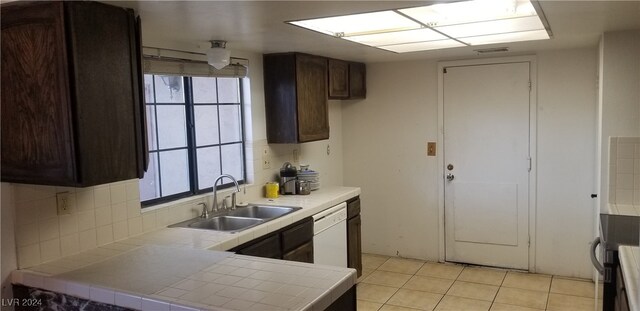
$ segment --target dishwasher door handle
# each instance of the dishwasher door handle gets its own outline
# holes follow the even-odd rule
[[[596,253],[597,246],[601,244],[601,239],[602,238],[599,237],[595,238],[591,245],[590,252],[590,258],[593,265],[596,269],[601,275],[604,275],[604,266],[599,262],[597,258]]]

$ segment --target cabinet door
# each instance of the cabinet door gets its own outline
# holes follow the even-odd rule
[[[285,253],[283,256],[283,260],[313,263],[314,256],[313,249],[313,240],[310,241],[289,252]]]
[[[2,29],[1,34],[1,113],[2,117],[1,136],[1,150],[2,181],[64,185],[75,185],[76,181],[74,139],[72,128],[70,98],[68,89],[67,62],[67,54],[65,40],[63,2],[41,2],[33,4],[16,3],[4,5],[1,10]]]
[[[365,64],[361,63],[349,63],[349,86],[350,90],[349,97],[351,99],[358,99],[366,97],[366,68]]]
[[[73,97],[75,101],[75,123],[77,127],[75,134],[81,160],[78,164],[81,178],[80,182],[85,186],[138,178],[138,151],[136,147],[136,105],[139,94],[136,92],[139,75],[132,70],[137,67],[135,31],[135,20],[132,12],[123,8],[92,1],[65,1],[65,10],[68,17],[67,25],[69,46],[73,46],[70,57],[73,61]]]
[[[148,169],[149,163],[149,156],[148,137],[146,134],[147,125],[146,110],[144,95],[144,83],[142,63],[142,57],[141,22],[140,17],[136,17],[135,22],[135,35],[131,37],[134,40],[131,45],[135,47],[132,51],[132,60],[135,59],[132,70],[134,79],[134,96],[134,104],[135,120],[137,121],[136,128],[136,133],[137,142],[136,146],[138,158],[138,178],[143,178],[144,174]]]
[[[356,285],[354,285],[341,296],[337,299],[329,306],[324,311],[357,311],[357,298]]]
[[[361,219],[360,215],[359,215],[347,220],[347,231],[348,239],[347,237],[348,259],[348,267],[356,269],[358,277],[362,275],[362,258],[361,251],[362,253],[361,242]]]
[[[268,258],[281,259],[282,257],[280,238],[279,234],[274,234],[266,238],[251,244],[243,247],[236,252],[239,254]]]
[[[347,201],[347,218],[350,219],[360,214],[361,206],[359,197],[354,198]]]
[[[328,63],[329,92],[328,93],[330,99],[345,99],[349,97],[349,64],[345,61],[330,59]]]
[[[329,125],[328,114],[327,91],[327,61],[325,58],[306,54],[296,54],[296,76],[298,136],[299,142],[306,142],[325,139],[329,139]]]
[[[292,225],[288,227],[283,229],[281,233],[282,237],[282,244],[283,252],[288,252],[309,241],[313,239],[313,217],[309,217]]]

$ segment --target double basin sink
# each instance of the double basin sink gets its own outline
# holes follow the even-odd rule
[[[260,205],[249,205],[245,207],[238,207],[233,210],[228,210],[221,212],[214,213],[211,217],[206,219],[199,217],[168,226],[170,227],[180,227],[230,232],[238,232],[286,215],[302,208],[299,207],[272,206]]]

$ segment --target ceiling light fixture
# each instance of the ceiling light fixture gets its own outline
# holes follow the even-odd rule
[[[219,70],[223,68],[228,65],[229,65],[230,61],[230,51],[226,49],[226,41],[220,40],[210,40],[211,48],[206,52],[208,64]]]
[[[551,32],[540,7],[535,0],[469,0],[418,7],[313,19],[287,22],[294,25],[339,38],[398,53],[499,43],[547,39],[551,38]]]

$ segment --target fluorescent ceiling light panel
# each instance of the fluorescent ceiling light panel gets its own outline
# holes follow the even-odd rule
[[[510,33],[498,34],[483,36],[460,38],[458,39],[471,45],[475,45],[490,44],[523,41],[538,40],[542,40],[550,38],[545,30],[535,30],[533,31],[518,32]]]
[[[478,45],[533,40],[549,39],[549,34],[530,0],[469,0],[403,9],[375,12],[288,22],[295,25],[347,40],[399,53],[473,45]]]
[[[356,36],[344,37],[344,39],[352,41],[371,46],[376,46],[398,44],[416,42],[448,39],[447,37],[439,33],[428,28],[421,29],[393,32]]]
[[[528,16],[530,17],[525,17],[505,19],[461,24],[433,28],[452,37],[457,38],[475,36],[515,32],[537,30],[544,30],[544,26],[537,16]]]
[[[419,29],[422,25],[412,20],[408,19],[393,11],[383,11],[377,12],[315,19],[289,22],[292,24],[337,37],[358,35],[414,29]]]
[[[378,46],[378,48],[398,53],[412,52],[419,51],[432,50],[449,48],[458,47],[462,47],[466,45],[451,39],[446,40],[429,41],[413,43],[390,45],[382,46]]]
[[[398,11],[413,18],[430,27],[485,21],[526,16],[537,16],[536,12],[532,4],[527,0],[475,0],[471,1],[463,1],[451,3],[446,3],[420,7],[404,9]]]

